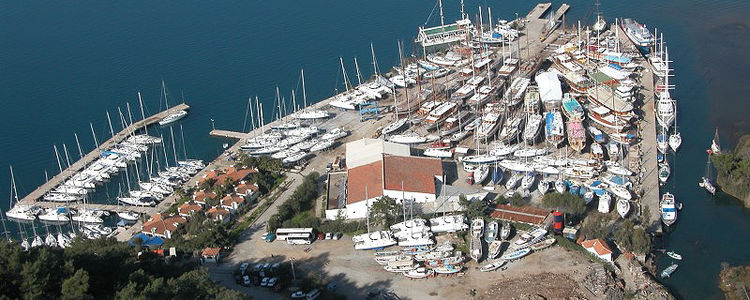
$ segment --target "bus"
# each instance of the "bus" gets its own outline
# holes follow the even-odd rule
[[[314,239],[314,235],[313,228],[280,228],[276,230],[276,237],[278,240],[287,241],[288,244],[310,244]]]

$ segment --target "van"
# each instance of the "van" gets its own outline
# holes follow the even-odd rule
[[[319,289],[315,289],[309,292],[308,292],[305,299],[308,300],[312,300],[318,298],[320,294],[321,293]]]

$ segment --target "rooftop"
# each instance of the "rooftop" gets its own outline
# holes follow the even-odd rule
[[[383,155],[383,173],[385,177],[385,182],[384,187],[388,190],[403,190],[409,192],[429,193],[436,194],[436,185],[435,183],[436,177],[443,177],[442,161],[436,158],[407,156],[401,156]]]
[[[593,239],[591,240],[587,240],[581,243],[582,246],[587,249],[593,249],[596,253],[597,255],[601,256],[614,253],[611,250],[604,240],[600,239]]]
[[[531,206],[525,206],[517,207],[498,203],[490,215],[493,218],[519,222],[530,224],[542,224],[549,214],[549,211]]]
[[[383,195],[383,184],[382,161],[378,161],[371,163],[356,167],[348,170],[347,175],[346,203],[349,204],[354,203],[373,198],[378,197]]]

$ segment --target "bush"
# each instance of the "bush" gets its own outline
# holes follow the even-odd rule
[[[312,218],[318,221],[312,213],[307,216],[298,216],[306,212],[313,207],[313,202],[318,196],[318,179],[320,175],[316,171],[305,176],[301,185],[297,187],[290,197],[278,207],[278,211],[270,218],[268,223],[270,231],[274,231],[278,228],[283,227],[290,226],[294,224],[313,224]],[[306,227],[314,227],[312,226],[303,226]]]
[[[527,204],[527,201],[518,193],[514,193],[512,197],[509,200],[510,205],[515,206],[523,206]]]
[[[562,194],[560,193],[548,193],[543,196],[542,203],[545,207],[555,209],[567,213],[572,214],[579,215],[584,213],[586,209],[585,200],[578,196],[567,193]]]

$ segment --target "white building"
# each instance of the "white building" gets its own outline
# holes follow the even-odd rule
[[[439,193],[439,187],[443,185],[444,177],[441,160],[434,158],[409,156],[409,147],[393,143],[369,139],[364,139],[347,144],[347,172],[329,173],[328,188],[328,206],[326,210],[326,219],[335,219],[340,215],[348,219],[354,219],[365,218],[369,207],[382,196],[387,196],[400,201],[406,199],[419,203],[435,202]]]

